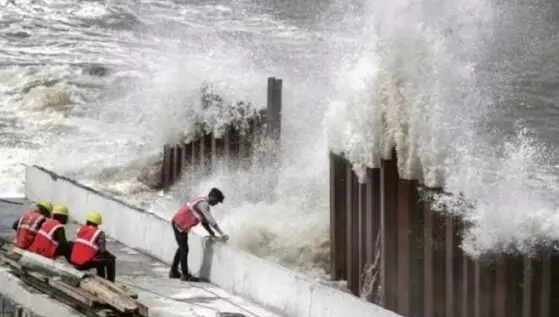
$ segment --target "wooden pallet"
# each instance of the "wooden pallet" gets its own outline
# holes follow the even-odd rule
[[[0,240],[0,262],[11,268],[12,273],[18,277],[26,284],[51,297],[72,307],[87,316],[96,317],[103,316],[149,317],[148,308],[137,300],[138,295],[127,288],[94,275],[76,270],[68,264],[60,263],[37,255],[18,248],[4,240]]]

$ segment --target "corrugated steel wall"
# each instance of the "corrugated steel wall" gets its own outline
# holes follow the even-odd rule
[[[365,184],[360,184],[349,162],[341,156],[330,154],[331,242],[332,275],[334,279],[347,279],[348,287],[354,294],[381,305],[404,316],[419,317],[559,317],[559,257],[556,251],[542,250],[532,257],[517,255],[489,255],[476,260],[465,255],[459,247],[464,223],[452,215],[431,210],[429,195],[418,195],[418,181],[399,179],[395,153],[392,160],[382,160],[380,168],[368,169]],[[437,193],[438,189],[427,189]]]

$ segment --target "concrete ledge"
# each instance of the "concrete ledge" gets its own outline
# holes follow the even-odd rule
[[[32,291],[23,286],[21,281],[15,276],[10,273],[6,267],[0,267],[0,286],[1,284],[0,296],[18,305],[22,306],[24,315],[16,315],[19,316],[29,316],[31,315],[49,317],[59,317],[63,316],[74,317],[83,317],[84,315],[69,307],[54,300],[43,294]],[[7,314],[5,316],[11,316],[13,315]],[[8,307],[2,307],[3,310]]]
[[[399,315],[362,300],[352,295],[312,281],[303,275],[220,242],[212,242],[198,234],[191,234],[189,241],[190,247],[189,266],[192,271],[206,277],[217,286],[251,300],[280,314],[292,317],[338,317],[342,316],[363,317],[399,317]],[[176,244],[169,219],[165,219],[116,199],[79,183],[38,166],[31,166],[26,169],[26,197],[33,201],[45,199],[67,204],[70,209],[71,217],[81,223],[89,210],[95,209],[103,213],[104,219],[103,228],[109,236],[131,247],[142,251],[166,263],[171,263],[176,248]]]

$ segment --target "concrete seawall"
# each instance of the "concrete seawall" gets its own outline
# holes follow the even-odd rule
[[[304,276],[280,266],[237,249],[220,242],[212,242],[196,234],[192,234],[189,239],[191,254],[189,258],[189,265],[193,273],[209,278],[211,282],[224,289],[244,297],[286,316],[295,317],[337,317],[341,316],[366,317],[398,317],[399,315],[333,288],[313,282]],[[101,211],[104,216],[103,228],[109,236],[131,247],[142,251],[166,263],[171,263],[176,245],[169,220],[127,204],[79,183],[37,166],[27,167],[26,176],[26,197],[33,201],[47,199],[67,204],[71,211],[71,217],[79,222],[83,221],[86,213],[93,209]]]

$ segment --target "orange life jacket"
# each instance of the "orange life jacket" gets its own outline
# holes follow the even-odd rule
[[[83,265],[93,259],[97,253],[99,249],[99,245],[97,239],[102,231],[96,227],[91,225],[85,225],[78,229],[76,239],[73,245],[73,249],[71,255],[71,263],[75,265]]]
[[[207,197],[199,197],[201,198],[196,198],[188,202],[177,211],[173,217],[172,221],[181,231],[185,232],[190,230],[201,222],[198,214],[193,211],[193,207],[200,202],[204,201],[208,201]]]
[[[28,250],[35,253],[54,260],[58,242],[54,238],[54,234],[56,230],[63,227],[63,226],[58,220],[54,219],[50,219],[45,221],[38,232],[37,235]]]
[[[16,235],[16,246],[23,249],[27,249],[34,241],[38,231],[40,230],[40,225],[47,219],[37,211],[33,209],[23,214],[20,218],[18,223]]]

